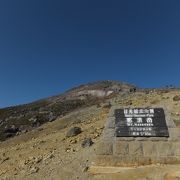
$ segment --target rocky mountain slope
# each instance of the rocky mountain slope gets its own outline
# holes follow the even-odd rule
[[[134,107],[149,107],[153,105],[166,107],[177,127],[180,127],[180,89],[140,89],[132,85],[109,81],[100,82],[84,85],[66,92],[62,95],[53,97],[26,105],[15,107],[6,108],[0,110],[1,127],[1,139],[5,140],[0,143],[0,179],[15,179],[19,180],[23,179],[38,179],[56,180],[99,179],[107,180],[116,179],[131,179],[144,180],[150,179],[154,180],[163,179],[177,179],[180,175],[180,165],[165,165],[155,164],[149,167],[143,167],[132,169],[128,169],[116,174],[99,174],[93,175],[89,173],[88,169],[94,154],[100,141],[100,139],[110,107],[116,105]],[[41,118],[37,116],[43,114]]]
[[[0,109],[0,141],[4,140],[10,137],[26,132],[47,122],[51,122],[55,120],[59,117],[62,117],[68,113],[81,108],[90,106],[94,104],[97,104],[105,100],[114,96],[118,93],[128,92],[133,91],[136,87],[132,85],[126,83],[122,83],[114,81],[100,81],[91,83],[74,88],[68,91],[63,94],[45,99],[40,100],[32,103],[8,108]]]

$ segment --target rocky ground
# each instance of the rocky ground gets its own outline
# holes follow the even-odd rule
[[[71,89],[66,92],[62,94],[27,104],[11,107],[0,109],[0,141],[2,141],[15,136],[31,130],[40,126],[45,123],[53,121],[60,117],[63,117],[69,113],[73,111],[94,105],[96,105],[103,102],[107,99],[111,98],[115,96],[119,93],[127,93],[132,92],[137,88],[130,84],[114,81],[98,81],[95,82],[79,86],[75,88]]]
[[[98,174],[94,175],[88,172],[91,164],[91,161],[94,155],[102,133],[108,112],[110,108],[109,101],[111,105],[121,105],[143,107],[147,107],[153,105],[166,106],[171,115],[172,118],[178,127],[180,127],[180,98],[180,90],[171,90],[169,91],[152,91],[120,94],[116,97],[109,99],[102,103],[88,107],[85,107],[70,113],[63,117],[59,118],[55,121],[47,123],[30,131],[14,137],[0,143],[0,179],[5,179],[9,180],[14,179],[20,180],[29,179],[65,180],[86,179],[123,179],[121,180],[130,179],[144,179],[148,180],[169,179],[178,179],[180,176],[180,165],[162,165],[158,164],[147,167],[138,167],[131,169],[125,169],[125,170],[115,174]],[[78,127],[78,130],[73,131],[73,127]]]

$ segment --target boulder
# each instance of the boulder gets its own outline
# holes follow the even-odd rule
[[[58,116],[55,116],[51,111],[48,116],[48,121],[50,122],[54,121],[57,117]]]
[[[92,146],[93,144],[93,142],[91,138],[89,138],[85,139],[82,143],[82,146],[83,148]]]
[[[177,95],[173,97],[173,101],[180,101],[180,96]]]
[[[72,137],[76,136],[82,132],[81,128],[79,127],[74,127],[72,128],[67,132],[66,137]]]
[[[19,130],[19,128],[15,127],[15,125],[10,126],[12,127],[7,127],[4,132],[4,133],[11,134],[16,134]]]
[[[33,174],[38,172],[39,170],[39,168],[37,167],[32,167],[29,172],[29,174]]]

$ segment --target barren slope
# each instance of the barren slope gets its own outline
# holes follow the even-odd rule
[[[89,174],[88,169],[95,150],[100,138],[106,119],[109,109],[105,102],[94,106],[82,108],[81,110],[75,111],[53,122],[49,122],[34,130],[0,143],[0,179],[15,179],[19,180],[24,179],[56,179],[60,180],[79,179],[123,179],[121,180],[128,179],[174,179],[180,172],[180,165],[159,165],[159,164],[148,167],[144,167],[127,170],[118,174],[94,175]],[[114,98],[110,99],[112,105],[133,105],[139,107],[150,106],[155,104],[166,106],[178,126],[180,123],[180,101],[174,101],[173,98],[176,95],[180,95],[180,90],[174,90],[170,92],[162,91],[153,91],[149,93],[140,92],[129,94],[120,95]],[[82,127],[82,133],[74,137],[66,138],[66,134],[69,129],[75,126]],[[94,143],[91,147],[82,148],[81,146],[83,139],[91,137]]]

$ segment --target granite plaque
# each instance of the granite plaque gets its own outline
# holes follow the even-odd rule
[[[115,111],[115,115],[116,135],[118,137],[169,137],[168,129],[166,124],[165,115],[163,108],[136,108],[134,109],[126,108],[124,109],[116,109]]]

